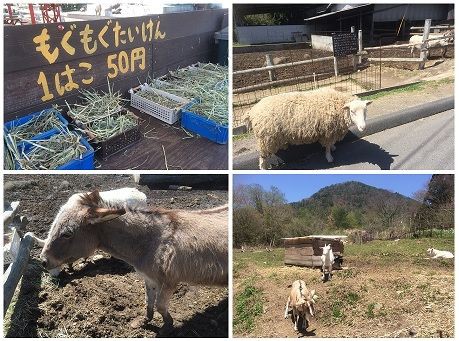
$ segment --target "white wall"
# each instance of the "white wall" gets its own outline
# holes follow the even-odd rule
[[[311,44],[313,49],[317,49],[322,50],[333,52],[333,43],[332,38],[331,36],[315,35],[311,35]]]
[[[241,26],[236,28],[237,31],[238,41],[241,44],[261,44],[274,43],[291,42],[295,42],[293,32],[299,32],[310,35],[310,30],[304,25],[279,25],[277,26]]]

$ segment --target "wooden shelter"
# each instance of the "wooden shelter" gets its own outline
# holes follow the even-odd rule
[[[322,251],[321,247],[325,246],[325,244],[331,244],[331,245],[335,259],[334,268],[339,269],[343,261],[344,245],[343,240],[348,236],[330,235],[311,235],[307,236],[290,238],[283,238],[285,251],[284,262],[287,265],[292,265],[310,267],[320,267],[322,264],[321,259]]]

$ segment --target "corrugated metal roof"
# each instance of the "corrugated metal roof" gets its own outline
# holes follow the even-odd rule
[[[334,15],[351,11],[356,9],[374,5],[375,4],[362,4],[364,5],[359,5],[351,8],[345,7],[342,9],[338,11],[333,12],[320,15],[305,19],[303,20],[305,21],[309,21]]]

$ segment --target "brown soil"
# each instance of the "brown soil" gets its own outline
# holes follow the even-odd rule
[[[454,265],[452,261],[447,265],[439,266],[436,260],[426,260],[430,265],[417,266],[404,263],[396,264],[376,265],[370,260],[365,261],[347,257],[346,262],[353,265],[350,269],[334,271],[333,279],[325,283],[320,282],[320,269],[282,266],[267,268],[258,267],[252,264],[242,271],[240,276],[233,278],[234,295],[238,294],[242,289],[245,278],[255,278],[255,286],[263,290],[263,313],[257,317],[254,329],[250,333],[242,334],[235,333],[235,337],[274,337],[279,338],[308,336],[327,338],[356,337],[454,337]],[[300,278],[304,280],[309,289],[315,289],[319,297],[315,306],[316,314],[307,331],[294,332],[292,321],[283,317],[288,291],[287,285]],[[354,301],[348,296],[351,291],[357,297]]]
[[[52,280],[39,264],[38,257],[40,250],[36,247],[32,252],[32,259],[24,276],[18,287],[17,298],[14,298],[4,324],[5,337],[155,337],[163,323],[160,315],[155,314],[155,319],[144,327],[132,328],[130,323],[145,315],[146,311],[144,286],[143,282],[130,265],[101,252],[97,252],[97,256],[85,261],[74,263],[73,269],[68,268],[61,273],[57,280]],[[128,175],[5,175],[5,201],[21,200],[21,215],[28,217],[29,223],[26,229],[33,232],[39,237],[44,238],[55,215],[62,204],[74,193],[95,189],[106,190],[119,188],[124,186],[137,187],[147,195],[149,204],[169,208],[180,208],[199,209],[217,206],[227,202],[227,191],[211,190],[178,191],[158,190],[151,190],[147,187],[136,185]],[[228,288],[200,287],[180,284],[170,303],[170,312],[174,320],[174,329],[169,336],[176,337],[228,337]]]
[[[331,52],[309,49],[300,49],[298,50],[287,50],[267,52],[261,52],[238,54],[233,54],[233,70],[236,71],[260,67],[263,67],[265,62],[265,56],[268,52],[273,58],[280,57],[286,58],[281,63],[286,63],[311,59],[315,59],[332,55]],[[278,80],[293,78],[300,76],[309,75],[313,73],[318,73],[333,72],[333,61],[329,60],[293,67],[275,70],[276,75]],[[237,75],[233,76],[233,89],[269,82],[269,77],[266,71],[254,73],[243,75]],[[385,49],[379,50],[369,51],[368,57],[379,58],[392,57],[407,58],[411,57],[410,48]],[[418,64],[406,62],[389,63],[385,62],[383,66],[407,70],[417,70]],[[339,62],[338,66],[340,70],[352,67],[352,62],[350,58],[338,58]],[[431,60],[437,60],[441,58],[442,49],[432,49],[429,58]],[[454,50],[451,46],[447,48],[446,58],[454,58]],[[419,57],[419,50],[415,50],[415,57]],[[406,42],[398,42],[401,44]]]
[[[233,71],[249,69],[259,67],[263,67],[265,62],[265,56],[268,52],[273,58],[278,57],[286,58],[281,63],[286,63],[332,56],[332,52],[308,49],[300,49],[298,50],[290,50],[236,54],[233,55]],[[274,70],[278,80],[294,78],[299,76],[310,75],[314,73],[318,73],[333,72],[334,68],[333,64],[333,60],[327,60],[293,67],[283,68]],[[266,71],[241,75],[233,75],[233,88],[235,89],[243,87],[262,83],[269,82],[269,77]],[[341,70],[348,68],[352,65],[350,59],[346,58],[340,58],[338,65]]]

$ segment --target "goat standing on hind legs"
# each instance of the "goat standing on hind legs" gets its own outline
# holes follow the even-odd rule
[[[323,250],[323,253],[321,257],[322,265],[322,281],[324,282],[328,280],[328,279],[331,280],[332,276],[332,270],[334,262],[334,257],[333,252],[331,246],[331,244],[325,244],[325,246],[320,248],[324,249]]]

